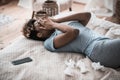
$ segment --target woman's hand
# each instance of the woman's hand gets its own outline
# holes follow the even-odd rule
[[[53,26],[55,22],[53,22],[50,18],[46,17],[39,19],[39,23],[40,21],[41,25],[45,26],[43,27],[50,30],[53,29]]]
[[[54,17],[49,17],[49,20],[50,18],[53,22],[57,22],[58,24],[58,19],[52,18]]]

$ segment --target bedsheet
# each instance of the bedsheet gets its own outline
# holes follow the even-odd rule
[[[39,41],[31,40],[27,39],[23,36],[21,35],[12,42],[12,44],[11,44],[2,50],[0,52],[0,80],[119,80],[120,78],[120,70],[118,69],[114,69],[106,67],[104,67],[104,70],[96,70],[92,67],[92,63],[90,59],[84,56],[79,53],[68,53],[64,52],[60,53],[47,51],[44,47],[43,44],[43,42]],[[120,29],[119,25],[113,23],[100,19],[98,19],[94,16],[93,15],[90,21],[87,26],[88,27],[108,37],[113,38],[120,38],[120,37],[119,33]],[[66,67],[65,61],[69,61],[70,59],[74,60],[75,64],[76,63],[80,60],[82,60],[86,67],[88,71],[85,73],[81,73],[81,69],[79,69],[75,66],[76,67],[72,68],[73,75],[71,76],[67,76],[64,72],[67,66]],[[33,61],[31,62],[19,65],[16,65],[16,66],[11,63],[11,61],[23,58],[25,58],[26,57],[31,57]],[[64,15],[59,15],[59,17],[62,16]]]

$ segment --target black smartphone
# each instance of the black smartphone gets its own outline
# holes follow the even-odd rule
[[[17,65],[30,62],[33,60],[29,57],[27,57],[25,58],[12,61],[12,63],[13,65]]]

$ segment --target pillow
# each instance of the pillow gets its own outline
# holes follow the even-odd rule
[[[113,39],[120,38],[120,25],[118,26],[117,26],[110,28],[111,29],[107,32],[105,36]]]
[[[105,35],[106,33],[109,29],[109,27],[112,27],[110,26],[105,27],[105,22],[107,26],[108,25],[106,21],[102,21],[104,20],[97,17],[96,16],[94,13],[91,13],[91,18],[88,24],[87,23],[87,27],[95,31],[96,32],[101,33],[99,34]],[[103,24],[103,22],[104,22],[104,23]]]
[[[97,17],[96,17],[94,13],[91,13],[92,15],[90,20],[87,26],[89,28],[93,30],[94,30],[94,31],[106,36],[106,37],[113,38],[120,38],[120,25],[109,21],[103,20],[105,19],[101,19]]]

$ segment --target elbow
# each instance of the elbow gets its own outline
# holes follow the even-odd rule
[[[81,22],[85,27],[87,25],[91,18],[91,13],[90,12],[86,12],[83,16],[83,20],[81,20]]]
[[[77,38],[77,37],[79,34],[79,30],[78,29],[74,29],[72,33],[73,33],[72,36],[73,39]]]
[[[74,31],[75,39],[79,34],[79,30],[78,29],[74,29]]]
[[[92,13],[88,12],[87,11],[86,16],[88,19],[89,21],[91,17],[91,14]]]
[[[72,42],[72,40],[76,39],[79,34],[79,30],[77,29],[73,29],[71,30],[66,33],[68,39],[69,38]]]

